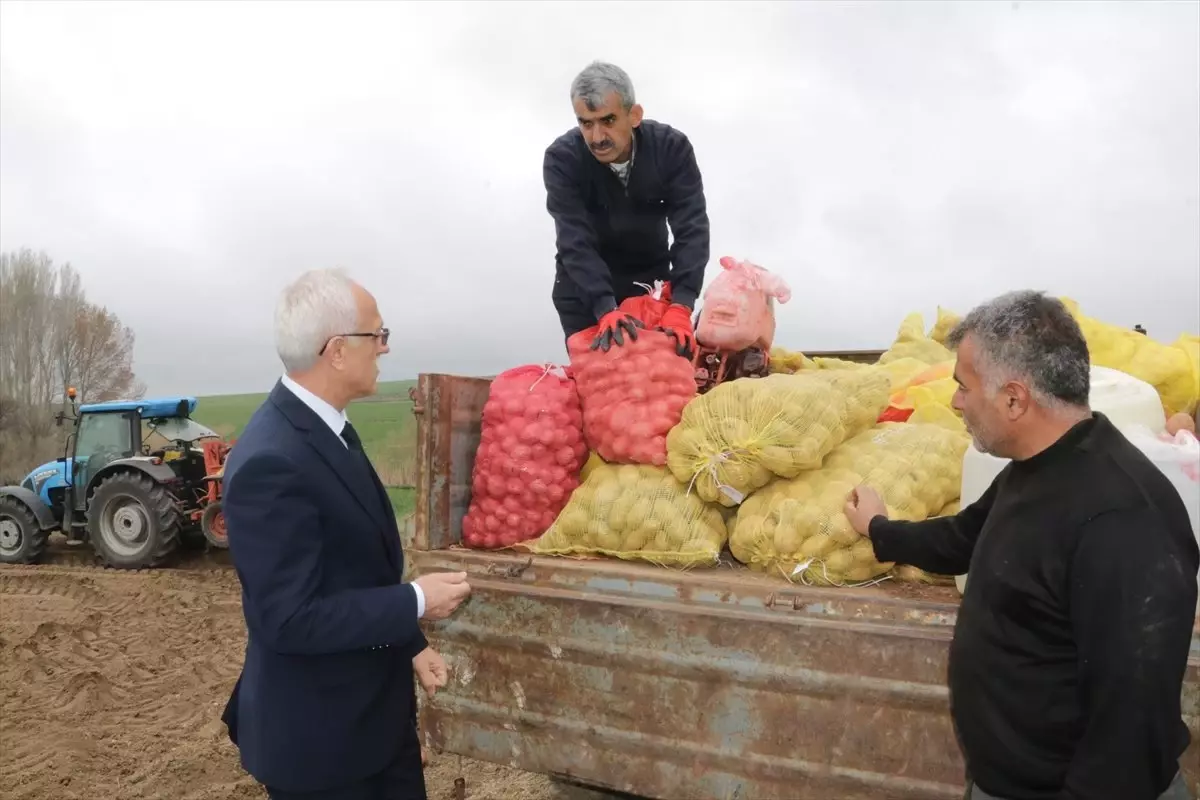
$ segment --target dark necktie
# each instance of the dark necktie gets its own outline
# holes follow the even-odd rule
[[[343,428],[341,435],[349,447],[349,451],[352,457],[357,463],[364,479],[375,488],[375,493],[378,501],[381,505],[381,509],[386,510],[390,505],[390,500],[378,478],[362,446],[361,439],[348,419]]]
[[[341,434],[343,439],[349,446],[349,451],[361,470],[363,470],[370,483],[377,484],[377,479],[373,467],[362,446],[361,440],[351,423],[347,420]],[[380,497],[386,503],[391,503],[385,496]]]
[[[342,431],[342,437],[349,446],[350,450],[354,452],[362,453],[363,451],[361,440],[351,423],[347,420]]]

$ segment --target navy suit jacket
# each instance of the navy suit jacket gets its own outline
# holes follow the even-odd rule
[[[367,471],[323,420],[280,382],[253,416],[229,455],[224,473],[223,502],[232,558],[239,577],[248,636],[244,667],[222,716],[247,772],[272,789],[297,792],[326,790],[376,775],[398,757],[405,738],[415,736],[415,693],[412,660],[427,644],[418,624],[415,589],[401,582],[403,559],[394,513],[373,468]]]

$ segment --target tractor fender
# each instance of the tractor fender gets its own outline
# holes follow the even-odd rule
[[[88,496],[102,480],[115,472],[127,470],[136,470],[144,473],[156,483],[161,484],[167,484],[175,481],[179,478],[170,467],[162,463],[156,463],[150,457],[137,456],[128,458],[117,459],[105,465],[90,481],[88,487]]]
[[[38,495],[28,489],[18,486],[2,486],[0,490],[0,497],[11,497],[25,505],[35,517],[41,529],[46,530],[56,529],[58,525],[51,510],[41,499]]]

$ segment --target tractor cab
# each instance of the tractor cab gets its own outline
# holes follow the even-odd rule
[[[19,487],[0,487],[0,561],[32,561],[41,553],[49,530],[58,529],[72,541],[90,540],[100,557],[112,566],[136,568],[158,564],[177,547],[181,536],[197,528],[214,546],[226,547],[219,497],[221,472],[230,445],[212,430],[190,418],[198,403],[193,396],[91,403],[74,408],[74,390],[67,392],[74,412],[57,414],[58,425],[71,420],[75,427],[67,439],[64,456],[32,471]]]
[[[171,397],[144,401],[115,401],[80,405],[74,417],[75,429],[67,440],[66,454],[55,463],[62,464],[61,481],[48,481],[39,493],[46,500],[55,483],[65,490],[63,497],[70,512],[63,515],[64,533],[71,526],[80,524],[97,477],[119,462],[136,464],[137,468],[160,467],[166,462],[182,459],[189,443],[206,438],[219,438],[218,434],[189,418],[196,407],[196,399]],[[163,469],[155,470],[165,482],[170,480]],[[68,416],[61,414],[57,418],[60,425]]]

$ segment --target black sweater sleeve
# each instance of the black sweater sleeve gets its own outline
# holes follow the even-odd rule
[[[598,238],[588,216],[578,184],[577,173],[579,165],[572,154],[552,145],[545,153],[543,168],[543,178],[547,196],[547,209],[554,221],[556,233],[556,245],[566,273],[584,295],[583,300],[598,317],[616,307],[609,267],[600,256],[597,245]]]
[[[703,285],[705,270],[710,257],[710,229],[701,174],[690,141],[681,135],[670,160],[674,168],[666,178],[667,196],[667,218],[673,238],[671,250],[671,294],[674,302],[692,309]]]
[[[1079,694],[1085,717],[1061,797],[1065,800],[1151,800],[1164,791],[1178,770],[1182,684],[1189,651],[1197,599],[1197,554],[1189,529],[1183,542],[1165,529],[1160,516],[1148,509],[1106,512],[1084,525],[1077,549],[1070,563],[1070,599],[1071,621],[1078,652]]]
[[[882,516],[874,517],[869,526],[869,534],[877,560],[883,562],[892,562],[914,566],[931,573],[942,575],[961,575],[967,572],[975,545],[993,504],[1003,472],[979,499],[953,516],[936,518],[917,522],[892,521]]]

